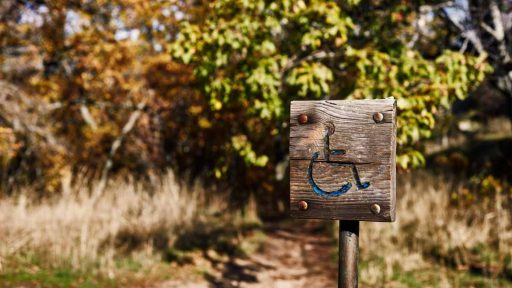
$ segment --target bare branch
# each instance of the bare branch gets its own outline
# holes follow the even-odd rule
[[[485,50],[481,39],[480,38],[474,25],[471,25],[466,22],[472,18],[468,10],[465,6],[455,2],[451,2],[451,5],[445,5],[440,8],[447,8],[443,10],[443,12],[448,20],[456,27],[461,31],[462,36],[470,41],[480,55],[488,54]],[[465,12],[465,16],[466,17],[462,18],[455,13],[451,13],[445,10],[449,8]]]
[[[142,100],[136,107],[136,110],[132,112],[128,120],[123,127],[121,132],[118,136],[113,142],[110,149],[107,159],[102,171],[100,180],[98,185],[94,192],[92,204],[93,202],[95,206],[96,201],[101,197],[107,185],[108,181],[108,175],[113,165],[113,158],[120,147],[124,139],[129,132],[134,128],[137,121],[140,117],[144,108],[146,107],[146,100]]]
[[[25,135],[28,138],[32,145],[47,144],[54,147],[62,146],[53,134],[51,130],[51,125],[40,120],[50,113],[47,105],[37,99],[32,98],[27,95],[20,89],[16,85],[0,80],[0,114],[8,126],[18,133]],[[44,143],[39,143],[36,138],[41,138]]]
[[[463,44],[459,50],[459,53],[464,53],[466,51],[469,41],[469,39],[467,38],[465,38]]]
[[[494,0],[489,2],[489,7],[493,21],[494,29],[494,34],[493,34],[498,41],[503,41],[504,37],[504,30],[502,20],[501,13],[498,6],[496,1]]]
[[[481,22],[480,25],[483,29],[494,37],[494,38],[498,39],[499,36],[497,35],[496,31],[484,22]]]
[[[485,50],[481,40],[478,35],[475,29],[471,29],[469,30],[463,31],[462,35],[471,42],[477,51],[479,55],[488,54]]]
[[[88,108],[85,104],[81,104],[80,106],[80,110],[82,117],[87,124],[93,129],[93,131],[97,130],[97,125]]]
[[[500,54],[500,56],[505,64],[511,61],[511,58],[507,50],[505,39],[505,35],[502,18],[501,12],[496,1],[493,0],[489,2],[489,7],[493,21],[494,29],[494,33],[492,34],[498,42],[498,47]]]

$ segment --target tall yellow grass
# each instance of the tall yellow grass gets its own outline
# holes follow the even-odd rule
[[[486,273],[497,274],[503,272],[503,266],[507,256],[512,254],[512,224],[510,216],[511,211],[504,209],[501,204],[503,199],[495,199],[495,206],[483,205],[476,203],[455,206],[449,202],[452,193],[463,189],[461,182],[456,179],[444,178],[420,171],[415,173],[399,175],[397,189],[397,220],[393,223],[374,223],[366,222],[362,224],[360,236],[362,258],[369,262],[368,267],[362,271],[361,278],[376,284],[385,279],[389,280],[396,266],[405,271],[422,269],[430,262],[443,263],[459,269],[480,269]],[[486,262],[477,254],[480,246],[495,252],[495,257]]]
[[[200,185],[190,186],[180,185],[171,172],[162,179],[162,183],[154,192],[149,193],[136,185],[120,181],[112,183],[110,187],[98,201],[93,200],[88,189],[76,187],[61,197],[40,202],[29,201],[23,192],[18,197],[0,198],[0,270],[6,260],[33,255],[43,256],[50,264],[65,261],[80,269],[88,263],[108,267],[119,254],[156,255],[156,250],[173,246],[175,240],[200,222],[208,209],[213,212],[226,208],[219,199],[205,204],[203,191]],[[361,278],[370,285],[389,280],[397,267],[404,271],[421,269],[427,266],[429,261],[443,262],[459,269],[480,268],[491,273],[503,271],[503,261],[512,251],[512,223],[509,210],[504,209],[499,198],[494,206],[475,204],[456,207],[450,203],[450,194],[463,188],[460,182],[421,172],[398,176],[397,219],[395,223],[362,223],[360,236],[361,258],[366,264],[361,270]],[[477,254],[480,246],[488,247],[497,253],[493,261],[483,263]]]
[[[78,187],[73,188],[74,193],[68,193],[58,199],[44,200],[39,203],[30,202],[22,192],[18,197],[4,199],[0,200],[0,263],[16,256],[26,257],[32,254],[43,256],[52,263],[67,261],[77,268],[89,263],[110,264],[117,253],[127,253],[134,250],[145,251],[151,254],[154,248],[171,246],[177,236],[192,225],[198,216],[198,211],[203,194],[201,188],[181,186],[170,172],[152,194],[131,184],[121,182],[113,183],[100,199],[96,201],[89,195],[89,190]]]

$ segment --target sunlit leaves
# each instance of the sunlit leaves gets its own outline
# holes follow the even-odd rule
[[[286,80],[289,85],[293,87],[298,87],[297,95],[302,97],[311,96],[318,98],[329,93],[329,85],[333,80],[333,75],[332,70],[320,63],[314,63],[304,62],[298,67],[293,69],[289,74]]]
[[[349,18],[343,16],[338,5],[329,1],[313,1],[314,3],[279,1],[268,4],[262,1],[251,3],[227,1],[216,1],[213,5],[217,12],[202,26],[183,23],[178,41],[171,45],[173,55],[185,63],[193,62],[196,66],[196,74],[204,83],[204,89],[208,96],[217,99],[210,102],[217,107],[232,103],[221,99],[231,99],[232,97],[218,96],[231,93],[236,94],[236,98],[248,100],[252,107],[260,108],[247,111],[265,118],[279,118],[282,112],[282,81],[290,55],[304,51],[321,47],[325,41],[336,42],[338,46],[346,42],[347,32],[352,26]],[[328,82],[332,80],[332,74],[327,67],[315,63],[311,64],[305,63],[294,69],[288,83],[297,88],[304,97],[309,93],[318,96],[328,93]],[[229,82],[230,89],[217,82]],[[317,74],[319,76],[309,76],[304,73]],[[263,104],[268,101],[273,106]],[[309,81],[303,77],[310,77]],[[218,101],[228,103],[219,104]]]
[[[209,100],[211,109],[215,111],[243,110],[246,123],[255,118],[262,125],[271,127],[285,120],[288,101],[296,96],[319,98],[329,94],[334,77],[330,67],[319,62],[301,58],[325,46],[340,47],[348,41],[348,33],[353,27],[350,18],[343,14],[339,5],[332,1],[274,1],[270,3],[265,1],[214,1],[211,6],[215,11],[201,26],[184,21],[177,41],[169,46],[174,58],[194,66],[199,86]],[[248,164],[259,165],[264,163],[242,149],[235,149]],[[242,125],[235,125],[233,133],[253,129]]]
[[[436,123],[436,114],[441,107],[448,108],[454,100],[464,98],[472,87],[482,80],[489,68],[482,61],[454,52],[447,51],[432,61],[423,58],[420,53],[392,39],[378,39],[390,34],[375,34],[375,39],[368,38],[368,32],[375,33],[379,28],[375,19],[368,18],[368,24],[360,19],[351,19],[341,5],[333,1],[276,1],[269,3],[262,1],[249,2],[224,0],[212,3],[216,13],[209,16],[204,25],[183,24],[179,40],[170,47],[174,57],[185,63],[193,63],[199,81],[199,86],[209,98],[212,110],[246,109],[246,119],[258,118],[268,125],[285,120],[282,112],[290,99],[297,98],[321,99],[325,97],[334,98],[377,98],[396,97],[399,112],[397,141],[400,154],[398,164],[404,168],[422,165],[424,161],[418,146],[422,139],[429,138]],[[402,18],[405,8],[399,4],[375,15],[388,15],[401,25],[390,23],[386,33],[395,29],[394,34],[399,35],[401,27],[410,20]],[[351,1],[345,8],[359,9],[356,1]],[[389,44],[389,46],[379,46],[380,42]]]
[[[207,14],[196,15],[184,1],[155,1],[129,0],[67,2],[62,0],[49,2],[42,26],[19,23],[0,23],[2,46],[28,46],[34,55],[27,58],[34,59],[46,67],[16,81],[31,95],[48,103],[58,102],[63,107],[53,111],[51,128],[66,140],[71,157],[50,157],[42,154],[40,167],[60,167],[74,164],[100,168],[113,139],[118,136],[135,104],[143,100],[148,102],[133,134],[114,160],[120,169],[139,171],[170,165],[178,169],[193,169],[198,174],[203,173],[195,166],[201,166],[207,177],[224,178],[229,175],[245,176],[240,182],[258,183],[273,177],[277,162],[286,163],[289,102],[296,99],[396,98],[398,111],[398,166],[409,168],[425,164],[421,144],[438,124],[440,111],[448,110],[455,99],[463,99],[483,78],[488,69],[485,60],[465,56],[456,52],[430,53],[427,59],[409,45],[415,12],[413,6],[391,1],[298,1],[228,0],[205,2]],[[20,145],[16,137],[0,143],[8,159],[13,159],[12,153],[24,150],[4,147]],[[81,113],[85,106],[96,124],[89,125]],[[59,172],[57,168],[45,170],[53,181]],[[80,23],[71,29],[68,22]],[[24,1],[36,6],[38,1]],[[12,72],[1,76],[11,77]]]
[[[251,164],[257,166],[265,166],[268,161],[268,157],[265,155],[257,156],[255,152],[252,148],[252,144],[250,143],[245,135],[238,135],[231,137],[232,146],[239,154],[244,160],[247,164]]]
[[[423,157],[417,147],[421,140],[430,137],[436,123],[436,112],[442,107],[448,109],[455,100],[466,98],[471,88],[481,82],[490,68],[479,59],[447,50],[443,54],[433,61],[425,59],[417,52],[403,48],[393,53],[398,53],[399,57],[393,58],[388,54],[370,49],[348,49],[347,54],[358,71],[358,76],[355,80],[355,88],[351,95],[355,98],[370,98],[393,97],[397,99],[398,114],[397,141],[399,149],[399,156],[397,162],[403,168],[415,167],[424,163]]]

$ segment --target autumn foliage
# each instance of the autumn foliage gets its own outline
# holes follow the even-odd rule
[[[441,116],[455,100],[465,98],[490,70],[483,57],[476,57],[447,49],[432,52],[411,44],[418,7],[403,1],[377,1],[369,11],[367,1],[207,1],[145,1],[141,0],[91,1],[6,1],[1,3],[0,41],[2,49],[0,55],[2,85],[0,111],[2,192],[10,192],[16,185],[35,184],[41,193],[59,192],[62,177],[108,180],[109,176],[131,174],[151,184],[158,175],[170,167],[178,173],[229,187],[237,201],[246,201],[252,192],[263,202],[275,203],[286,194],[289,101],[295,99],[397,98],[398,106],[398,165],[406,169],[424,164],[421,141],[430,137]]]

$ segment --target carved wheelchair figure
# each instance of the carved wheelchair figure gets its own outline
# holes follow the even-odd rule
[[[353,177],[356,183],[356,187],[359,189],[365,189],[370,186],[370,182],[361,182],[357,169],[356,164],[342,161],[330,161],[330,155],[342,155],[346,154],[346,150],[333,149],[332,151],[329,146],[329,136],[333,133],[334,127],[330,122],[326,127],[326,131],[324,139],[324,155],[326,163],[332,166],[349,166],[351,169]],[[339,189],[332,191],[326,191],[320,188],[315,182],[313,178],[313,171],[314,163],[318,160],[319,152],[314,152],[308,167],[308,182],[312,187],[314,193],[320,196],[325,197],[336,197],[342,195],[346,193],[350,190],[352,186],[352,182],[346,181]]]

